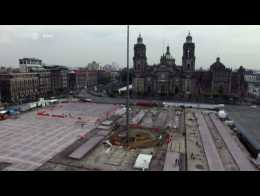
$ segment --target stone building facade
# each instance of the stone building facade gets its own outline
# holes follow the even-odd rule
[[[36,72],[39,80],[39,96],[43,98],[47,98],[48,97],[52,94],[51,89],[52,91],[51,86],[51,73],[47,70],[44,70]]]
[[[77,69],[71,70],[68,74],[68,88],[71,90],[78,90],[83,89],[87,87],[87,70],[82,68],[83,69]]]
[[[51,85],[51,72],[46,69],[45,69],[42,67],[34,67],[29,69],[28,73],[35,73],[37,75],[39,82],[39,95],[41,98],[45,98],[50,96],[52,92]]]
[[[69,70],[67,67],[58,65],[55,65],[51,66],[44,66],[44,68],[50,72],[51,91],[51,94],[54,95],[60,95],[60,94],[68,92],[68,76]]]
[[[39,82],[38,77],[36,73],[10,73],[8,74],[0,74],[0,85],[1,91],[2,97],[1,95],[2,102],[4,102],[17,103],[31,100],[35,100],[39,98]]]
[[[22,58],[24,59],[19,59],[19,65],[21,74],[22,73],[36,73],[38,77],[39,83],[39,96],[43,98],[45,97],[45,98],[51,95],[51,75],[50,71],[49,71],[43,67],[43,65],[42,60],[35,58]]]
[[[98,70],[87,70],[87,88],[90,90],[94,89],[97,85],[98,83]]]
[[[233,71],[225,66],[220,60],[220,58],[217,58],[216,62],[212,64],[208,70],[195,70],[195,44],[192,40],[192,37],[189,32],[183,47],[182,65],[176,65],[175,60],[171,54],[169,45],[166,49],[166,53],[161,56],[160,63],[152,66],[148,65],[146,54],[146,47],[143,41],[143,39],[140,34],[134,47],[133,68],[134,69],[133,90],[133,94],[136,96],[147,96],[170,97],[177,97],[181,98],[206,96],[207,97],[219,96],[238,97],[246,95],[247,87],[244,78],[244,69],[242,66],[239,70]]]
[[[252,70],[247,70],[245,74],[245,80],[247,81],[248,85],[248,95],[251,97],[255,98],[259,98],[260,96],[260,73],[257,72]]]
[[[78,68],[80,69],[76,69],[69,71],[68,76],[68,88],[71,90],[78,90],[86,88],[90,90],[92,90],[97,86],[98,82],[98,77],[100,72],[105,72],[101,70],[89,70],[86,68]]]

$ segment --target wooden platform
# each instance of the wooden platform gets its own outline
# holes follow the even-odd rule
[[[176,164],[176,159],[178,159],[180,163],[180,153],[174,152],[170,152],[168,151],[166,155],[166,157],[164,165],[163,171],[180,171],[180,165]]]
[[[219,155],[214,141],[210,132],[208,128],[205,120],[201,112],[196,112],[196,117],[198,121],[199,126],[199,130],[203,145],[206,156],[208,162],[209,170],[214,171],[223,171],[225,170],[223,164]]]
[[[79,159],[77,160],[81,159],[89,152],[99,143],[103,140],[104,136],[94,136],[92,137],[83,144],[69,155],[69,157],[75,159]]]
[[[108,130],[98,130],[96,134],[99,136],[106,136],[112,131]]]

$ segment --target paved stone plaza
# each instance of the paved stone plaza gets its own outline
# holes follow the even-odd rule
[[[80,135],[85,134],[92,130],[95,126],[95,122],[89,122],[82,127],[80,124],[75,123],[74,119],[66,118],[63,119],[59,118],[38,116],[36,111],[21,114],[19,118],[14,120],[9,119],[0,122],[0,163],[10,163],[12,164],[2,170],[10,170],[29,171],[34,170],[73,143],[78,139]],[[101,116],[111,110],[116,106],[102,104],[97,106],[96,104],[72,103],[66,104],[58,105],[50,110],[54,113],[71,113],[72,116],[80,116],[83,118],[101,118]],[[77,109],[78,113],[74,113]]]
[[[215,111],[200,109],[183,108],[174,106],[158,107],[143,107],[135,106],[131,107],[130,122],[131,128],[129,134],[130,137],[135,138],[130,144],[131,148],[126,148],[121,145],[115,144],[110,147],[105,145],[104,141],[117,141],[112,139],[119,134],[121,129],[115,127],[123,127],[126,121],[124,114],[116,115],[116,110],[120,110],[121,106],[112,104],[102,104],[72,102],[59,104],[53,107],[44,108],[34,111],[21,114],[19,118],[14,120],[10,119],[0,122],[0,170],[23,171],[41,170],[42,171],[64,171],[62,170],[77,171],[97,170],[106,171],[137,171],[134,167],[136,159],[140,153],[153,155],[150,165],[149,171],[178,171],[182,170],[195,171],[214,171],[218,170],[225,171],[249,171],[257,169],[252,164],[250,155],[232,130],[219,119]],[[113,126],[108,126],[109,130],[97,125],[107,118],[112,122]],[[143,137],[147,134],[152,137],[147,138],[138,143],[136,139],[138,135]],[[79,155],[72,157],[73,154],[80,151]],[[156,138],[161,138],[159,143],[155,142]],[[42,112],[49,115],[38,115]],[[102,138],[97,141],[95,139]],[[137,146],[141,144],[145,146]],[[149,143],[142,143],[145,141]]]

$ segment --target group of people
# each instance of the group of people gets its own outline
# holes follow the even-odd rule
[[[180,167],[180,159],[176,158],[175,161],[175,167]]]

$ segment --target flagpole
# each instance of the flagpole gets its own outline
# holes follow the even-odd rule
[[[126,121],[127,137],[127,147],[129,143],[129,25],[127,25],[127,93],[126,108]]]

